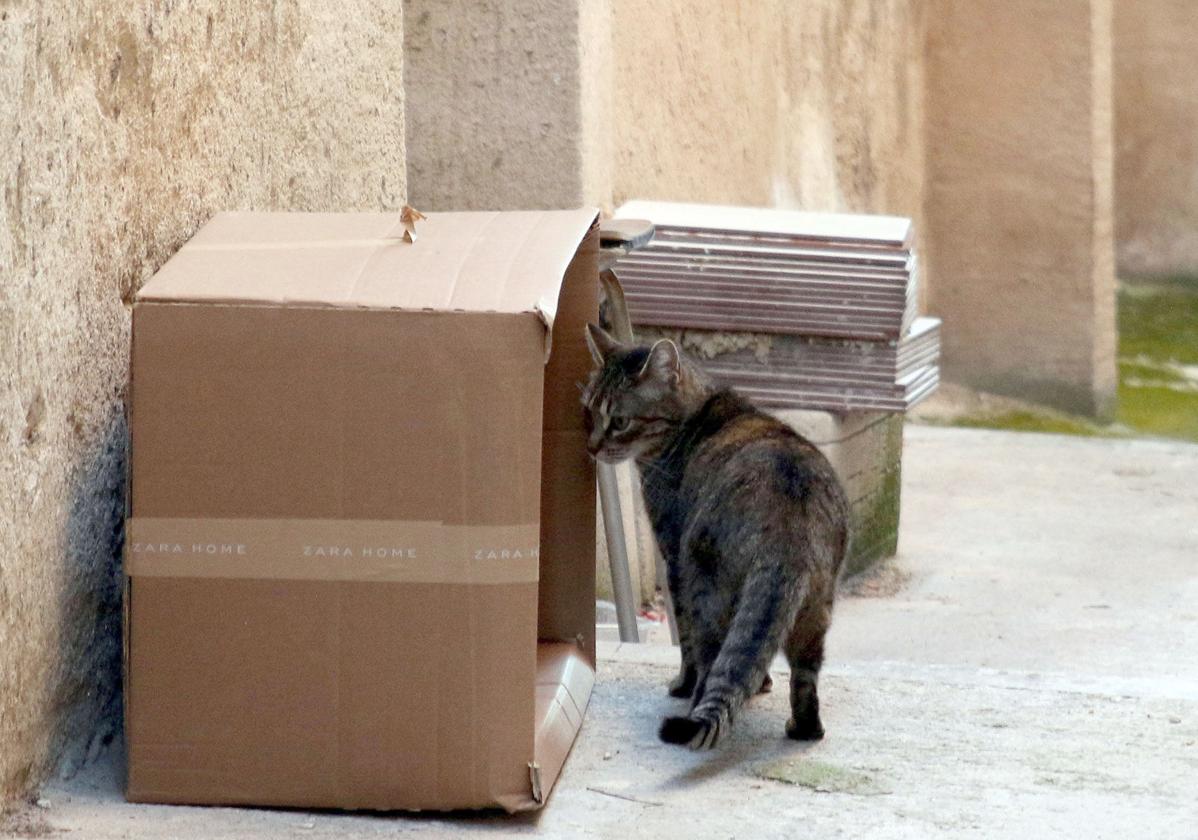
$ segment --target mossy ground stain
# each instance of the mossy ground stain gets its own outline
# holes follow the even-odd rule
[[[871,776],[860,771],[848,769],[824,762],[803,758],[777,761],[764,766],[754,772],[761,778],[807,788],[819,793],[840,793],[856,795],[882,795],[890,792]]]

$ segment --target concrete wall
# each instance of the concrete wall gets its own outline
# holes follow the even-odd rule
[[[637,197],[778,206],[812,210],[895,213],[918,216],[923,208],[922,60],[924,17],[922,0],[824,0],[727,4],[682,0],[613,0],[614,117],[614,203]]]
[[[931,285],[928,309],[944,318],[943,359],[946,378],[991,391],[1034,399],[1069,410],[1100,414],[1110,411],[1115,389],[1115,337],[1112,233],[1110,73],[1111,0],[944,0],[930,17],[927,60],[927,149],[926,224]]]
[[[525,0],[515,3],[426,0],[405,0],[409,177],[412,203],[433,209],[573,206],[586,201],[606,208],[634,196],[868,212],[920,213],[922,206],[922,2],[918,0],[823,0],[799,4],[780,1],[726,6],[688,0]]]
[[[35,785],[67,744],[66,773],[85,756],[89,739],[112,737],[119,671],[119,570],[126,442],[122,408],[129,333],[127,297],[217,209],[312,209],[397,208],[405,201],[401,14],[392,4],[363,0],[333,4],[287,1],[263,5],[224,0],[193,3],[121,4],[87,0],[0,3],[0,161],[4,190],[0,211],[0,641],[0,804]]]
[[[409,189],[414,207],[439,210],[568,208],[589,204],[607,205],[609,189],[607,170],[609,155],[604,131],[609,107],[610,15],[605,0],[404,0]]]
[[[1195,58],[1198,54],[1198,4],[1190,0],[1115,0],[1114,54],[1116,243],[1119,270],[1128,275],[1198,274],[1198,86],[1195,82]]]

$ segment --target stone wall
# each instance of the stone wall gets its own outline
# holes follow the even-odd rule
[[[573,206],[586,201],[606,208],[632,197],[771,205],[811,209],[919,214],[922,208],[922,46],[924,25],[921,0],[834,0],[797,4],[781,0],[728,7],[689,0],[562,0],[516,3],[405,0],[409,172],[412,203],[436,209]]]
[[[1127,275],[1198,274],[1198,86],[1195,82],[1194,60],[1198,43],[1198,4],[1190,0],[1115,0],[1114,58],[1116,242],[1119,270]]]
[[[605,0],[404,0],[408,154],[411,202],[419,208],[436,210],[549,209],[607,204],[609,151],[604,136],[610,86],[605,82],[610,65],[610,17]]]
[[[613,0],[614,136],[613,198],[616,204],[633,197],[775,206],[810,210],[920,215],[923,201],[922,62],[924,16],[922,0],[819,0],[797,4],[783,0],[729,5],[695,0]]]
[[[65,773],[114,731],[119,673],[120,549],[126,443],[122,399],[126,383],[130,294],[212,214],[219,209],[371,209],[400,207],[405,199],[401,14],[396,7],[370,0],[325,4],[288,0],[264,5],[225,0],[190,3],[117,4],[89,0],[0,3],[0,161],[5,185],[0,219],[0,512],[0,804],[31,789],[66,746]]]
[[[994,392],[1033,399],[1068,410],[1101,415],[1111,410],[1115,387],[1115,331],[1112,235],[1111,0],[943,0],[930,18],[927,58],[927,133],[926,216],[930,285],[928,309],[943,318],[943,363],[945,378]]]

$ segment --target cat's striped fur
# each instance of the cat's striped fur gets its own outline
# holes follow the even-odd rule
[[[830,464],[812,444],[729,389],[718,388],[667,339],[650,346],[621,342],[592,324],[587,338],[597,365],[583,396],[591,424],[589,449],[603,461],[635,460],[641,473],[645,499],[660,550],[666,562],[682,648],[682,672],[669,688],[672,695],[692,698],[688,716],[665,718],[659,733],[663,741],[709,749],[725,733],[741,705],[767,681],[769,664],[781,648],[791,665],[791,717],[785,732],[794,739],[809,740],[823,737],[816,686],[838,576],[847,546],[847,501]]]

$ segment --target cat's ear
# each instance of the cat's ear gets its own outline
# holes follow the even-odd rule
[[[587,323],[586,338],[588,347],[596,365],[603,366],[607,357],[620,348],[619,342],[608,333],[600,327],[592,323]]]
[[[623,289],[614,272],[609,268],[600,272],[600,283],[604,294],[600,307],[600,325],[618,340],[624,343],[635,344],[634,333]]]
[[[675,386],[678,382],[680,377],[680,355],[677,347],[671,339],[661,339],[653,344],[640,375],[641,379],[651,377],[671,387]]]

